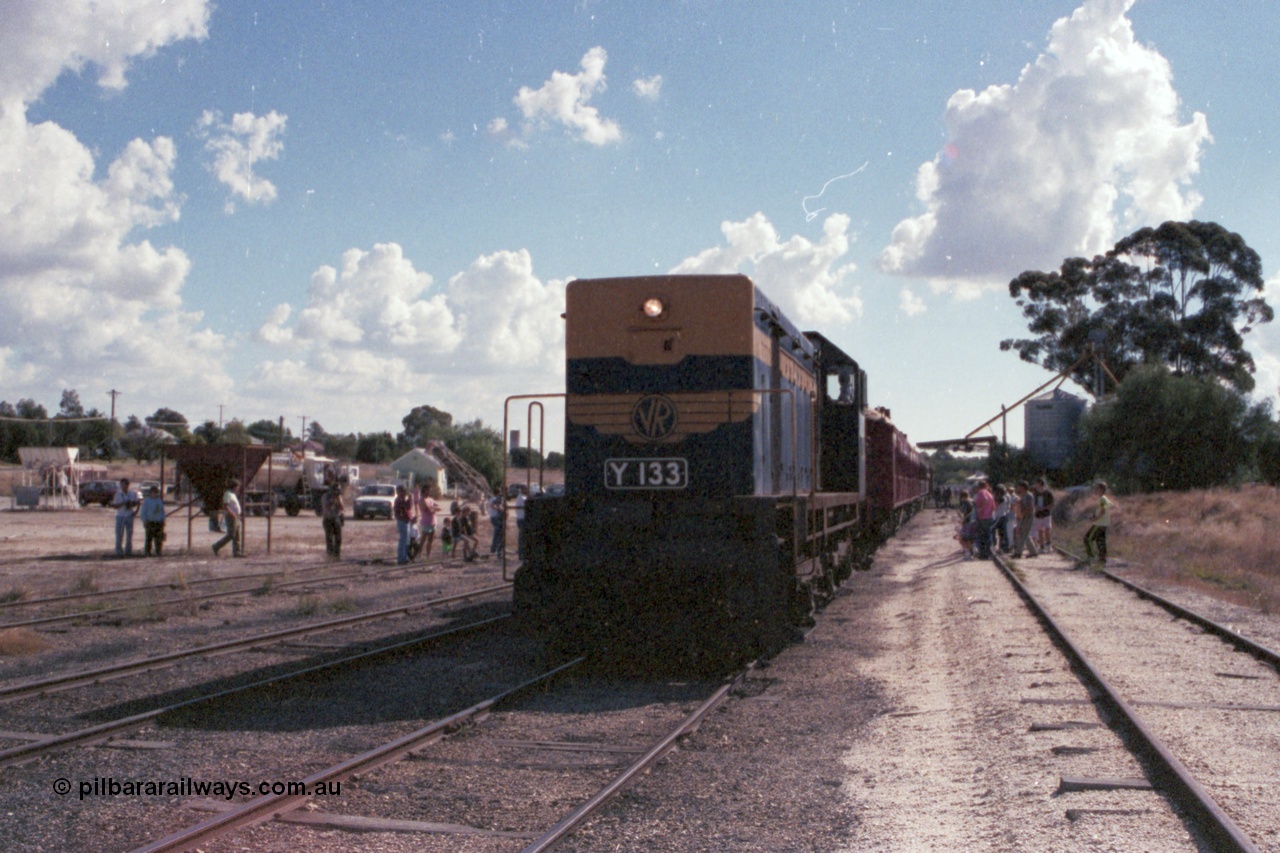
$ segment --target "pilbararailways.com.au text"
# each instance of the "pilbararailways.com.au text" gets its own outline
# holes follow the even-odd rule
[[[197,780],[187,777],[166,781],[130,779],[119,780],[114,777],[95,777],[91,780],[78,781],[78,799],[83,800],[89,798],[161,796],[206,797],[220,797],[229,801],[238,795],[243,797],[274,795],[303,796],[341,796],[341,781],[307,783],[302,781],[272,782],[266,781],[254,783],[235,780]],[[53,782],[54,793],[65,795],[72,791],[72,783],[64,777]]]

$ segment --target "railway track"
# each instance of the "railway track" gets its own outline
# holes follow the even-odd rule
[[[100,683],[169,667],[188,660],[262,648],[306,636],[324,633],[484,596],[510,589],[510,584],[503,583],[442,597],[427,599],[365,613],[342,617],[291,628],[259,633],[249,636],[161,654],[121,661],[86,670],[51,675],[0,686],[0,703],[67,690],[86,685]]]
[[[433,564],[389,565],[379,568],[274,582],[275,578],[291,577],[332,563],[293,568],[288,571],[277,571],[203,579],[179,583],[152,584],[126,588],[70,594],[8,603],[9,607],[28,605],[44,605],[78,600],[82,602],[112,599],[123,594],[224,583],[241,580],[259,580],[260,584],[194,595],[188,594],[166,599],[147,599],[131,601],[119,605],[84,608],[75,611],[0,623],[0,629],[29,628],[68,622],[93,622],[108,616],[126,613],[142,604],[153,607],[189,605],[198,602],[262,593],[265,583],[270,583],[271,591],[346,580],[374,578],[380,575],[423,569]]]
[[[1100,575],[1130,590],[1140,597],[1153,602],[1176,616],[1200,627],[1259,659],[1280,669],[1280,653],[1245,636],[1231,628],[1170,600],[1129,580],[1106,570],[1102,570]],[[1055,550],[1078,564],[1085,563],[1083,558],[1066,549],[1055,546]]]
[[[45,606],[74,601],[97,600],[141,592],[181,589],[245,580],[257,580],[261,581],[349,564],[369,566],[388,562],[390,558],[379,554],[346,559],[339,561],[328,560],[282,569],[194,578],[182,577],[167,581],[106,589],[96,589],[30,598],[24,597],[0,601],[0,611],[9,611],[22,608]],[[442,560],[438,557],[425,563],[410,563],[409,569],[418,569],[441,565]],[[405,566],[392,565],[374,572],[405,570]],[[335,577],[349,577],[345,574]],[[329,579],[322,576],[319,580]]]
[[[502,623],[509,617],[499,616],[441,630],[426,632],[410,638],[372,646],[361,651],[234,687],[171,703],[142,712],[57,735],[48,736],[0,751],[0,768],[22,765],[41,757],[72,747],[98,744],[139,728],[165,716],[268,687],[362,663],[384,656],[467,634]]]
[[[706,717],[728,697],[732,688],[750,672],[750,667],[724,682],[646,747],[593,744],[586,733],[567,741],[527,741],[490,739],[489,746],[538,750],[607,751],[638,756],[544,830],[485,830],[457,823],[427,823],[423,821],[382,821],[369,817],[347,818],[347,826],[359,824],[372,831],[390,826],[448,835],[479,835],[528,841],[523,853],[538,853],[549,850],[592,817],[601,807],[676,746],[682,738],[697,730]],[[430,756],[424,750],[465,726],[474,726],[489,718],[499,705],[510,701],[577,667],[583,659],[575,659],[402,737],[308,776],[303,782],[306,791],[350,779],[364,781],[370,772],[404,758]],[[163,853],[196,849],[233,833],[274,819],[284,823],[296,822],[291,816],[313,799],[304,790],[292,793],[268,794],[234,806],[199,823],[137,848],[134,853]],[[302,823],[326,825],[344,816],[310,814]],[[474,729],[471,747],[484,742],[485,734]]]
[[[1053,558],[1018,563],[1016,570],[998,557],[996,563],[1069,660],[1112,726],[1142,762],[1152,783],[1180,806],[1189,823],[1214,850],[1250,851],[1280,847],[1280,678],[1275,670],[1276,654],[1191,611],[1161,600],[1159,608]],[[1117,577],[1110,576],[1152,602],[1159,597]],[[1241,650],[1257,657],[1256,661],[1239,654]]]

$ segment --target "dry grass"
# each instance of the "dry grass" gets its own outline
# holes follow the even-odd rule
[[[1117,497],[1119,509],[1113,511],[1108,545],[1112,556],[1128,561],[1132,567],[1129,573],[1188,587],[1233,603],[1254,607],[1265,613],[1280,613],[1280,501],[1275,488],[1253,485],[1182,493],[1170,492]],[[1088,521],[1060,525],[1055,519],[1055,543],[1082,553],[1082,540]],[[1093,504],[1089,499],[1077,499],[1069,513],[1073,518]]]
[[[18,585],[12,585],[6,590],[0,593],[0,604],[7,604],[25,600],[30,596],[30,591],[25,587]]]
[[[99,592],[98,576],[98,572],[92,569],[77,573],[69,590],[69,594],[91,593]]]
[[[46,650],[51,646],[50,642],[31,629],[25,628],[11,628],[0,631],[0,656],[8,657],[35,654]]]

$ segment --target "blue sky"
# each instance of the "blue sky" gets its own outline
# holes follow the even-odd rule
[[[704,270],[746,272],[803,327],[819,329],[863,362],[873,397],[918,441],[962,435],[1050,377],[997,347],[1025,331],[1006,284],[1025,268],[1055,269],[1067,255],[1100,252],[1133,229],[1173,218],[1211,219],[1239,232],[1262,255],[1271,290],[1280,247],[1274,47],[1280,11],[1264,0],[1242,0],[1217,9],[1181,0],[929,3],[570,2],[558,4],[143,2],[0,1],[0,311],[0,399],[31,397],[55,409],[63,387],[104,409],[116,387],[124,414],[171,406],[195,421],[218,417],[317,419],[330,431],[399,431],[401,416],[423,402],[497,425],[505,395],[561,387],[563,286],[570,278]],[[1280,328],[1251,335],[1260,393],[1273,396],[1280,381]],[[1021,441],[1021,417],[1012,418],[1009,437]]]

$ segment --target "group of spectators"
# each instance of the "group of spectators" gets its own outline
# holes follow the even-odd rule
[[[966,490],[960,491],[958,504],[961,516],[961,526],[958,536],[966,559],[989,559],[993,552],[1008,554],[1016,558],[1036,556],[1052,547],[1052,516],[1054,496],[1042,477],[1033,482],[1021,481],[1015,485],[997,484],[993,487],[986,479],[979,481],[972,495]]]
[[[429,492],[415,487],[411,494],[404,485],[398,485],[392,511],[398,529],[397,563],[404,564],[421,554],[424,561],[429,558],[436,532],[439,509]],[[473,503],[455,501],[451,503],[449,516],[445,521],[440,536],[444,552],[459,552],[466,563],[479,559],[479,509]],[[506,505],[502,497],[496,494],[483,501],[492,529],[489,551],[490,556],[501,554],[505,547]],[[522,493],[515,502],[515,515],[518,531],[523,532],[524,510],[524,497]]]
[[[997,484],[993,487],[987,480],[980,480],[971,496],[968,490],[959,491],[960,530],[957,535],[962,547],[965,559],[989,559],[993,553],[1008,554],[1014,558],[1035,557],[1052,548],[1052,518],[1055,496],[1042,477],[1033,482],[1021,481],[1015,485]],[[1096,503],[1090,517],[1091,524],[1083,540],[1089,561],[1097,560],[1105,566],[1107,559],[1107,534],[1114,502],[1108,495],[1108,485],[1100,480],[1092,487]]]
[[[145,533],[144,556],[161,556],[165,539],[166,510],[158,488],[152,486],[144,499],[131,487],[129,479],[122,479],[112,501],[115,512],[115,556],[133,557],[132,539],[135,519],[141,517]],[[420,555],[424,561],[430,557],[436,536],[440,509],[429,488],[416,487],[410,492],[405,485],[397,485],[392,510],[397,527],[397,564],[406,564]],[[440,533],[443,548],[447,554],[456,548],[466,562],[479,559],[479,510],[470,503],[453,501]],[[334,558],[340,558],[346,507],[341,484],[335,479],[326,488],[321,498],[320,509],[327,554]],[[242,510],[237,494],[239,482],[233,479],[228,482],[221,499],[221,514],[225,521],[225,535],[211,546],[217,556],[224,546],[231,544],[234,557],[243,556],[240,529]],[[489,555],[501,554],[505,548],[506,502],[496,494],[484,501],[492,531]],[[522,493],[514,500],[514,518],[522,541],[526,495]]]

